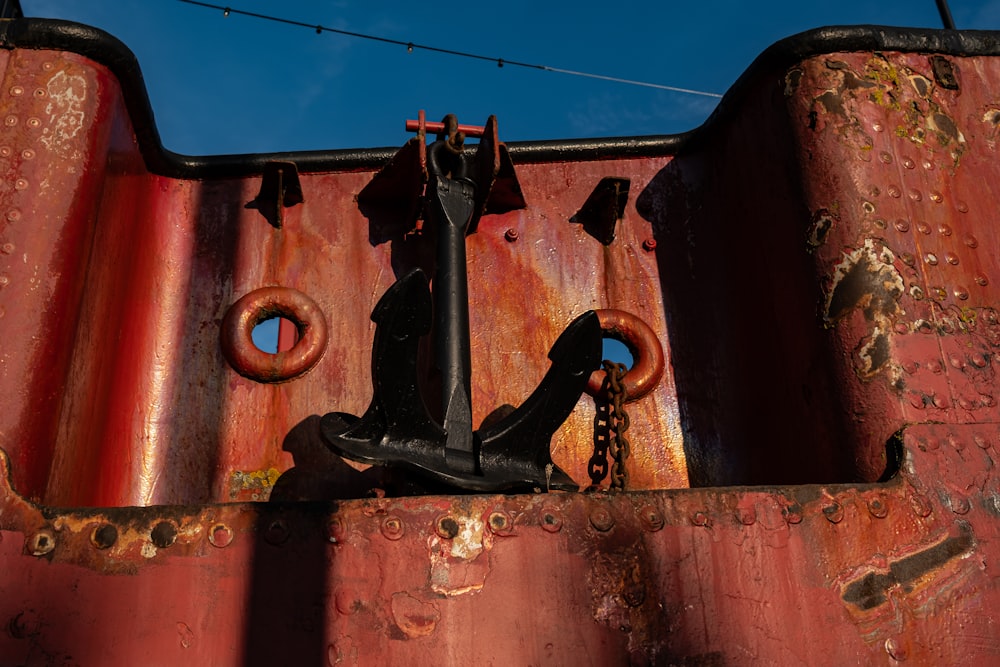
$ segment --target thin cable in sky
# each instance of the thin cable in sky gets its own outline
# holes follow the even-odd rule
[[[277,17],[193,0],[177,0],[184,3],[221,11],[226,16],[237,14],[284,24],[313,29],[318,34],[325,32],[407,47],[408,52],[418,49],[453,56],[485,61],[495,63],[500,67],[513,66],[601,80],[631,85],[715,98],[722,98],[720,94],[604,75],[583,72],[486,56],[472,53],[409,42],[362,33],[344,30]]]

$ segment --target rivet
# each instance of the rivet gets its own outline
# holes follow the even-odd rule
[[[41,530],[33,535],[30,539],[29,544],[29,550],[32,555],[37,556],[43,556],[51,552],[55,547],[55,541],[54,534],[48,530]]]
[[[885,229],[887,228],[887,224],[885,220],[880,218],[878,218],[873,221],[875,226],[880,229]]]
[[[118,530],[113,524],[105,523],[96,527],[93,531],[90,538],[93,545],[97,548],[102,550],[107,549],[114,545],[118,538]]]
[[[13,150],[8,146],[0,146],[0,157],[9,157],[13,154]]]
[[[841,522],[844,517],[844,511],[842,505],[836,502],[834,502],[823,507],[822,511],[826,519],[830,522],[836,524]]]
[[[519,237],[519,233],[516,229],[512,228],[508,228],[504,233],[504,237],[507,242],[513,242],[517,241]]]
[[[980,286],[988,286],[989,282],[985,275],[979,274],[974,279],[976,283]]]
[[[953,494],[948,497],[948,502],[951,509],[955,514],[962,515],[967,514],[971,508],[969,500],[960,494]]]
[[[327,540],[331,543],[336,544],[343,543],[346,532],[344,521],[338,517],[333,517],[327,522],[326,531]]]
[[[964,361],[959,357],[955,355],[952,355],[949,360],[950,365],[954,368],[959,370],[964,369],[966,365]]]
[[[933,266],[938,264],[938,260],[937,256],[933,253],[926,253],[924,258],[926,263]]]
[[[922,394],[915,392],[909,394],[909,402],[912,407],[919,409],[923,409],[926,407],[924,399]]]
[[[871,515],[877,518],[886,518],[888,511],[888,507],[882,498],[876,497],[869,500],[867,504],[868,505],[868,509]]]
[[[25,190],[28,186],[28,180],[21,178],[16,179],[14,186],[16,190]]]
[[[655,239],[652,238],[648,238],[643,241],[642,246],[644,250],[648,251],[652,251],[657,247],[657,243]]]
[[[956,202],[956,207],[958,211],[964,213],[968,212],[969,208],[966,202],[962,201]]]
[[[647,530],[654,532],[661,530],[665,523],[663,516],[655,507],[647,505],[640,510],[640,516],[643,523]]]
[[[910,289],[910,293],[913,298],[918,301],[922,300],[924,297],[924,293],[921,287],[917,285],[913,285]],[[928,331],[924,331],[924,333],[931,333]]]
[[[894,185],[890,185],[887,189],[888,195],[893,198],[898,198],[901,196],[901,192],[899,188]]]
[[[938,228],[939,233],[944,236],[952,236],[952,230],[950,226],[946,224],[941,223]]]
[[[51,62],[44,62],[42,66],[43,70],[47,71],[51,71],[52,70],[54,66]]]
[[[888,655],[894,660],[900,662],[905,661],[907,657],[907,652],[903,644],[895,638],[888,638],[885,642],[885,649]]]
[[[975,443],[979,448],[984,449],[988,449],[991,444],[988,438],[978,434],[973,437]]]
[[[903,322],[897,322],[894,326],[894,331],[899,334],[907,334],[909,330],[907,324]]]
[[[560,532],[562,525],[562,521],[559,515],[554,510],[544,509],[540,515],[540,524],[543,530],[552,533]]]
[[[908,195],[911,200],[918,202],[922,200],[922,195],[917,189],[911,189],[908,191]]]
[[[910,502],[911,508],[916,516],[923,518],[925,518],[931,514],[932,510],[931,506],[925,498],[919,495],[910,495]]]
[[[919,369],[919,363],[911,360],[912,361],[906,361],[901,364],[902,369],[908,374],[915,374]]]
[[[452,539],[457,536],[459,529],[458,523],[451,515],[440,515],[435,522],[435,531],[442,539]]]
[[[691,519],[692,523],[697,526],[703,526],[705,527],[710,526],[710,520],[708,516],[704,513],[699,511],[694,514]]]
[[[936,374],[940,374],[942,370],[942,365],[937,359],[933,359],[927,363],[927,367],[932,373]]]
[[[21,212],[17,209],[12,209],[8,211],[6,216],[9,221],[13,222],[19,220],[21,217]]]
[[[955,253],[949,252],[945,256],[946,262],[952,265],[959,265],[959,258]]]
[[[923,168],[926,170],[930,171],[934,169],[934,163],[928,160],[924,160],[922,163]]]
[[[21,155],[23,159],[27,160],[31,160],[36,156],[35,151],[29,148],[22,151]]]
[[[167,548],[175,542],[177,534],[177,528],[170,521],[161,521],[156,524],[151,531],[150,538],[155,546],[162,549]]]
[[[922,221],[917,223],[917,230],[921,233],[927,235],[931,233],[931,227],[925,222]]]
[[[960,408],[964,410],[969,411],[973,410],[978,406],[971,400],[965,397],[960,397],[957,402]]]
[[[935,407],[939,409],[946,409],[949,405],[948,401],[943,397],[938,395],[934,395],[932,402]]]
[[[909,231],[910,227],[909,222],[903,219],[896,219],[893,224],[896,229],[901,232],[905,232]]]
[[[509,535],[512,531],[512,521],[510,515],[506,512],[501,511],[491,512],[488,518],[488,523],[491,530],[494,534],[501,535]]]
[[[886,164],[890,164],[893,160],[892,155],[887,152],[883,151],[878,155],[881,161]]]
[[[876,132],[880,132],[884,131],[884,127],[883,126],[880,122],[876,121],[872,123],[872,129]]]
[[[949,435],[946,439],[949,445],[957,451],[961,451],[965,449],[965,444],[964,440],[954,435]]]
[[[13,86],[10,90],[10,95],[14,96],[18,96],[22,95],[24,91],[23,87],[19,86]]]
[[[394,540],[398,540],[404,535],[404,526],[403,522],[399,517],[392,515],[385,517],[381,523],[381,532],[387,539]]]
[[[15,249],[15,245],[9,242],[5,242],[0,247],[0,252],[3,252],[5,254],[11,254]]]
[[[39,119],[34,117],[30,117],[26,123],[28,127],[35,128],[39,127],[41,123]]]
[[[910,158],[904,158],[902,161],[902,165],[907,169],[915,169],[915,162]]]
[[[38,88],[33,91],[34,96],[38,98],[44,98],[47,94],[45,90],[41,88]]]
[[[5,287],[10,284],[10,279],[8,275],[6,274],[0,274],[0,287]]]
[[[992,395],[980,394],[980,404],[985,407],[992,407],[995,403],[995,399]]]
[[[957,286],[953,292],[955,297],[960,300],[967,300],[969,297],[969,293],[967,289],[962,286]]]
[[[289,530],[285,521],[281,519],[273,519],[266,526],[264,532],[264,538],[267,543],[276,546],[283,544],[289,537]]]
[[[915,258],[912,254],[903,252],[901,255],[901,258],[905,265],[912,267],[916,264]]]
[[[590,514],[590,522],[596,531],[607,532],[614,526],[615,522],[614,518],[606,508],[602,507],[596,507]]]
[[[16,125],[18,121],[17,117],[13,115],[8,115],[5,119],[5,126],[12,127]]]
[[[943,287],[937,286],[932,287],[933,298],[939,300],[943,300],[948,296],[946,291]],[[946,333],[952,333],[947,330],[947,326],[942,326],[941,329]]]
[[[220,523],[211,527],[208,538],[210,543],[214,546],[222,549],[232,543],[233,537],[233,532],[229,526]]]
[[[735,513],[737,518],[740,523],[746,526],[753,525],[756,521],[756,514],[754,508],[737,508]]]
[[[978,247],[978,241],[975,236],[971,234],[967,234],[964,238],[964,242],[966,246],[973,249]]]
[[[942,203],[943,197],[941,193],[936,191],[932,191],[929,195],[929,197],[933,202],[938,203]]]
[[[792,524],[799,524],[802,520],[801,514],[797,506],[788,506],[783,509],[783,515],[787,523]]]

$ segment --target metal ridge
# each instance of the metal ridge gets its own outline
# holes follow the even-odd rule
[[[507,144],[512,160],[519,164],[614,159],[675,155],[692,146],[736,111],[738,100],[761,73],[825,53],[856,51],[887,51],[945,53],[960,56],[1000,55],[1000,31],[956,31],[859,25],[827,27],[806,31],[781,40],[764,50],[735,82],[706,123],[688,132],[668,135],[512,142]],[[36,18],[0,20],[0,48],[50,49],[74,52],[106,66],[118,78],[148,171],[163,176],[193,179],[233,178],[259,174],[268,161],[294,161],[302,172],[357,171],[381,168],[398,149],[393,147],[203,156],[183,155],[163,148],[139,64],[133,52],[119,40],[103,30],[68,21]]]

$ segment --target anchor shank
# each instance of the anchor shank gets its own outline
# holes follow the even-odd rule
[[[447,433],[446,456],[449,465],[464,472],[476,473],[477,461],[472,424],[471,393],[471,357],[465,237],[473,211],[475,188],[470,182],[437,177],[432,196],[432,209],[435,218],[437,239],[437,269],[433,284],[435,335],[435,357],[442,379],[442,401],[443,427]]]

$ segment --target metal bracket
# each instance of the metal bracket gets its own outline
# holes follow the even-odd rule
[[[615,238],[616,223],[623,218],[628,198],[630,186],[630,179],[617,177],[606,177],[601,180],[589,196],[579,211],[569,221],[573,223],[582,223],[584,230],[604,245],[609,245]]]
[[[262,176],[261,187],[257,197],[245,206],[249,209],[257,209],[274,228],[281,229],[284,221],[283,209],[305,202],[296,165],[292,162],[272,161],[265,164]]]

